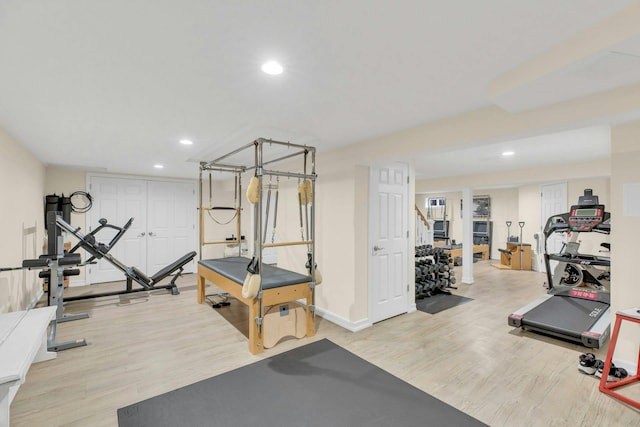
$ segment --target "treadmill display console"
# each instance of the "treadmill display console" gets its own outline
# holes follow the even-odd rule
[[[584,232],[585,231],[590,231],[595,227],[604,221],[604,205],[597,205],[589,207],[572,206],[568,220],[569,228],[572,231]]]

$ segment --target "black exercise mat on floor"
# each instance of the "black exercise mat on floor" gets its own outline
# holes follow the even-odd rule
[[[418,310],[431,314],[435,314],[453,307],[472,301],[473,299],[456,295],[440,294],[436,294],[432,296],[421,300],[416,300],[416,306]]]
[[[317,427],[381,426],[485,426],[480,421],[431,396],[325,339],[289,351],[249,365],[117,410],[120,427],[202,426],[221,427],[283,427],[294,426]]]

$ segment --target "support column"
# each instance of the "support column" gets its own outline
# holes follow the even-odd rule
[[[462,204],[463,246],[463,269],[461,282],[467,284],[474,284],[473,271],[473,232],[472,228],[473,214],[473,204],[472,189],[467,187],[462,190]]]

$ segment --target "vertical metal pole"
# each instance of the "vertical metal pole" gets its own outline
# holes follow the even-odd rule
[[[258,222],[258,226],[255,235],[255,244],[257,248],[256,253],[258,257],[258,274],[262,275],[262,238],[261,240],[262,232],[262,199],[263,177],[263,145],[261,140],[256,140],[256,153],[257,157],[256,168],[256,174],[258,177],[258,187],[259,195],[258,202],[256,205]],[[263,314],[262,291],[262,280],[260,284],[258,299],[259,297],[259,314],[260,322],[258,326],[259,333],[262,334],[262,320]]]
[[[522,221],[518,223],[520,228],[520,246],[519,250],[520,254],[520,270],[524,269],[523,268],[522,261],[522,252],[523,244],[522,240],[523,236],[523,228],[525,224],[526,223]]]
[[[239,170],[237,173],[237,192],[238,196],[236,210],[237,208],[237,227],[236,225],[238,240],[238,257],[242,256],[241,222],[242,200],[242,190],[241,177],[241,173]]]
[[[199,178],[198,192],[199,214],[199,221],[200,225],[199,236],[199,260],[202,260],[202,255],[204,240],[204,220],[202,200],[202,176],[203,170],[202,166],[200,167]]]
[[[316,274],[315,269],[316,265],[315,258],[315,217],[316,219],[315,210],[316,199],[315,172],[315,149],[311,155],[311,164],[312,168],[311,173],[314,177],[311,181],[311,189],[312,193],[311,202],[311,212],[310,235],[311,245],[310,243],[311,263],[310,272],[314,286],[311,293],[311,304],[313,307],[313,317],[315,322],[316,309],[315,311],[315,294]]]

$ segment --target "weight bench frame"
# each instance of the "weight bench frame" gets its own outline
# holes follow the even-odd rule
[[[65,301],[72,301],[146,291],[165,289],[171,291],[172,296],[180,293],[175,281],[181,276],[185,265],[197,255],[197,251],[191,251],[165,267],[150,277],[145,274],[134,266],[129,267],[108,253],[111,248],[130,226],[133,219],[132,217],[122,229],[102,222],[100,227],[96,231],[105,227],[113,228],[119,230],[115,238],[107,245],[96,243],[94,235],[95,231],[88,236],[81,233],[79,228],[75,228],[58,216],[56,216],[56,225],[62,229],[74,235],[79,242],[71,251],[81,248],[88,252],[91,256],[90,260],[103,258],[124,273],[126,280],[125,290],[98,293],[68,297]],[[165,285],[156,284],[175,272],[176,273],[171,281]],[[133,288],[133,282],[139,284],[141,288]]]

